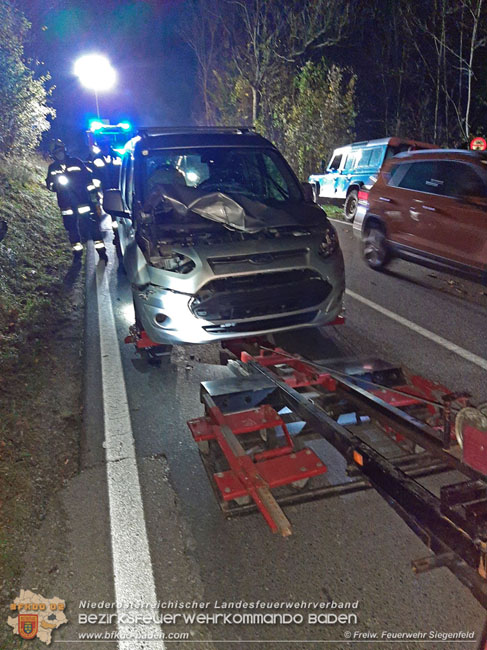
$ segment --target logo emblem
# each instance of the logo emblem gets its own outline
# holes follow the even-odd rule
[[[19,635],[24,639],[32,639],[36,637],[38,630],[38,615],[28,614],[19,614],[18,619]]]
[[[19,596],[10,604],[10,612],[14,614],[18,613],[18,617],[13,615],[8,617],[7,623],[12,629],[14,635],[18,635],[23,639],[32,639],[37,638],[47,645],[51,644],[52,633],[58,628],[68,622],[64,612],[66,607],[65,601],[57,597],[48,599],[29,590],[22,589]]]

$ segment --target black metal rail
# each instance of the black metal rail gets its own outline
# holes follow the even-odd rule
[[[328,415],[304,396],[283,382],[271,371],[251,360],[247,365],[270,380],[276,387],[285,403],[344,456],[349,463],[355,464],[368,482],[395,510],[409,526],[435,554],[437,558],[420,562],[412,567],[419,571],[441,565],[449,568],[464,585],[468,587],[477,600],[487,609],[487,581],[478,573],[485,564],[487,540],[472,536],[457,523],[446,517],[441,508],[440,500],[410,476]],[[429,451],[441,461],[472,478],[485,480],[480,474],[443,449],[442,443],[434,429],[386,403],[348,381],[340,379],[337,393],[342,393],[365,412],[390,424],[393,429]]]

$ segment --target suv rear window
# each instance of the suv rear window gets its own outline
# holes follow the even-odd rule
[[[484,182],[478,173],[469,164],[451,161],[440,161],[438,164],[438,173],[444,180],[444,194],[451,196],[475,196],[479,197],[487,195],[486,187]]]
[[[469,164],[453,161],[436,161],[411,162],[403,175],[399,172],[403,171],[400,164],[391,177],[390,184],[405,189],[434,194],[448,196],[487,196],[485,183],[477,172]]]

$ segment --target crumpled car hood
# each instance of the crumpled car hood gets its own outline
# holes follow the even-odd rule
[[[181,225],[186,221],[191,221],[194,215],[219,223],[231,229],[251,233],[255,233],[265,229],[288,226],[302,226],[309,227],[323,225],[325,214],[318,206],[312,204],[288,202],[279,207],[273,207],[239,194],[230,194],[219,192],[206,193],[196,188],[172,185],[158,185],[154,192],[150,195],[144,207],[145,211],[159,207],[172,220],[177,219]]]

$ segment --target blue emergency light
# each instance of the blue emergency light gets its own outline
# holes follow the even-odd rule
[[[103,128],[105,125],[104,123],[98,120],[90,120],[89,124],[90,132],[94,132]]]

